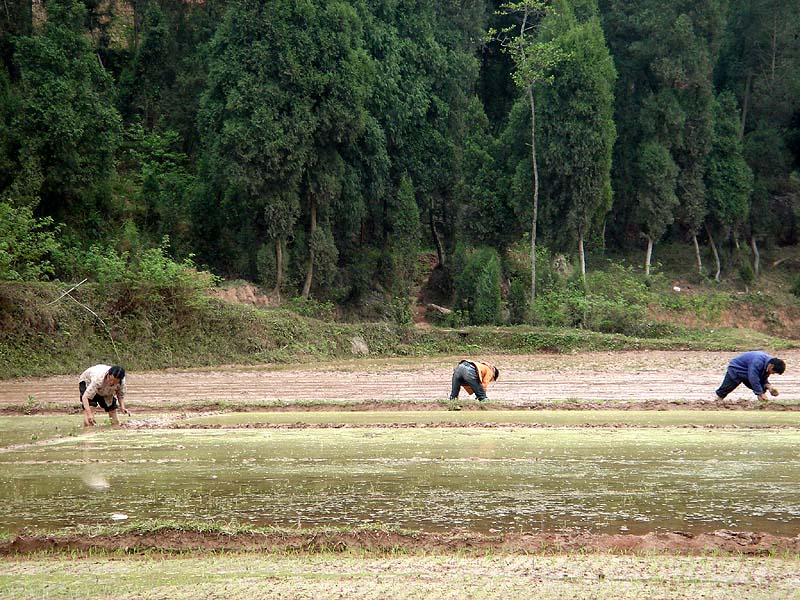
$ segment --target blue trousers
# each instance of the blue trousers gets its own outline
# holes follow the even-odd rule
[[[459,397],[460,388],[464,385],[470,386],[479,401],[484,401],[488,399],[484,388],[479,378],[476,367],[470,361],[461,361],[454,370],[452,380],[452,384],[450,396],[451,401]]]
[[[731,373],[729,369],[726,373],[722,383],[716,391],[716,395],[721,398],[725,398],[729,394],[737,387],[742,384],[751,389],[753,389],[749,381],[741,379]]]

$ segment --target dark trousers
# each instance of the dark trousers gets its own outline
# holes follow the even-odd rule
[[[89,405],[95,407],[99,406],[108,412],[115,410],[119,407],[116,396],[112,397],[110,406],[107,402],[105,397],[97,395],[88,399]],[[82,402],[83,395],[87,387],[86,382],[80,381],[79,386],[80,395],[79,397]]]
[[[753,389],[748,380],[743,380],[733,375],[729,369],[726,373],[722,383],[716,391],[716,395],[721,398],[725,398],[729,394],[737,387],[742,384],[751,389]]]
[[[463,385],[469,386],[473,391],[480,402],[488,399],[484,388],[478,376],[477,367],[468,361],[461,361],[454,370],[452,380],[452,384],[450,396],[451,400],[458,398],[460,389]]]

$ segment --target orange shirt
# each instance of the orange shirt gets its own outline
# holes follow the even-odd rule
[[[478,375],[478,377],[485,390],[486,390],[490,382],[494,381],[494,367],[490,364],[478,361],[474,361],[470,360],[469,362],[475,365]],[[469,394],[473,394],[474,392],[471,387],[467,385],[463,385],[464,390]]]

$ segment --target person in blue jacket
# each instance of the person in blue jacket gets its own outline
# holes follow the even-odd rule
[[[770,384],[768,379],[771,374],[783,374],[785,370],[785,362],[778,358],[773,357],[762,351],[748,351],[730,360],[725,376],[721,385],[716,391],[716,400],[722,400],[742,383],[753,391],[759,400],[766,402],[768,398],[767,391],[776,397],[778,390]]]

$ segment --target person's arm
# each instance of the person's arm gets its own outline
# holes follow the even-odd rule
[[[95,423],[93,412],[89,403],[89,398],[95,395],[96,386],[92,383],[90,383],[85,390],[81,397],[81,401],[83,406],[85,415],[84,418],[84,424],[88,426],[93,426]]]
[[[764,388],[761,381],[762,371],[760,367],[760,361],[754,360],[748,365],[748,379],[754,394],[761,400],[767,400],[766,390]]]
[[[490,383],[494,381],[494,370],[491,366],[486,363],[480,363],[481,367],[479,368],[480,380],[485,390]]]
[[[126,408],[125,403],[126,386],[123,380],[120,384],[119,389],[117,395],[117,399],[118,399],[121,412],[129,416],[131,415],[130,411]]]

